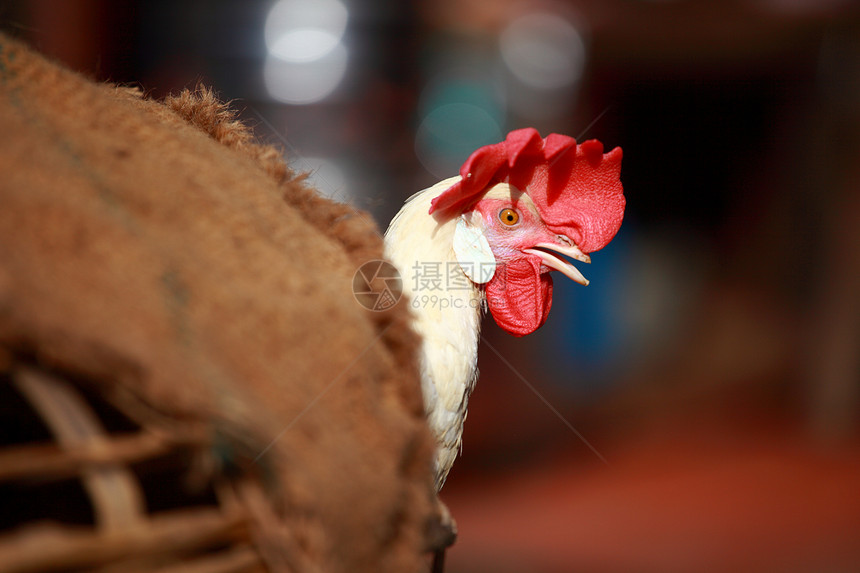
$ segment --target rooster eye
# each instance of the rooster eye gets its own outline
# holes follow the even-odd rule
[[[505,208],[500,211],[498,217],[502,224],[511,227],[516,225],[519,221],[520,216],[518,212],[510,208]]]

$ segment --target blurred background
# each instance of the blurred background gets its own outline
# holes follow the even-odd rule
[[[513,339],[486,320],[480,359],[481,377],[472,398],[463,451],[442,493],[460,527],[460,539],[447,558],[450,573],[485,571],[859,571],[860,562],[860,232],[860,6],[849,0],[435,0],[0,0],[0,27],[93,79],[138,86],[155,98],[203,83],[211,86],[254,126],[260,141],[280,145],[295,169],[308,172],[321,193],[369,211],[383,228],[409,195],[455,173],[474,148],[502,140],[511,129],[529,126],[622,147],[627,216],[618,237],[584,269],[590,288],[556,279],[553,309],[545,328],[524,339]]]

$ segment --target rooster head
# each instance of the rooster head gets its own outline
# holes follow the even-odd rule
[[[475,151],[461,167],[459,180],[431,201],[430,214],[445,218],[457,217],[453,251],[463,271],[474,283],[485,285],[488,306],[496,322],[509,333],[519,337],[533,332],[545,322],[552,303],[552,279],[549,271],[556,270],[582,284],[589,283],[564,256],[590,263],[589,254],[607,245],[621,226],[625,204],[620,176],[622,151],[617,147],[605,155],[600,141],[590,140],[577,145],[575,139],[557,134],[542,138],[534,128],[511,131],[504,142],[482,147]]]

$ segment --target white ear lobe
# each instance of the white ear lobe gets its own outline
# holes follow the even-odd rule
[[[463,215],[457,220],[453,241],[453,249],[460,267],[469,279],[477,284],[484,284],[490,281],[495,273],[496,261],[488,242],[482,231],[468,223]]]

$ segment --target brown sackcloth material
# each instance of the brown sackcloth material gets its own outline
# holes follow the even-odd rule
[[[230,111],[205,90],[155,102],[130,89],[94,83],[46,60],[14,40],[0,34],[0,353],[8,361],[24,361],[92,386],[111,400],[129,395],[171,419],[206,421],[220,441],[227,441],[233,464],[264,476],[285,546],[300,553],[289,558],[302,571],[421,571],[424,528],[433,511],[430,462],[433,445],[424,423],[414,355],[416,339],[409,329],[404,303],[384,314],[364,310],[351,295],[352,276],[361,263],[383,256],[378,232],[368,216],[322,198],[288,170],[275,148],[258,145]]]

